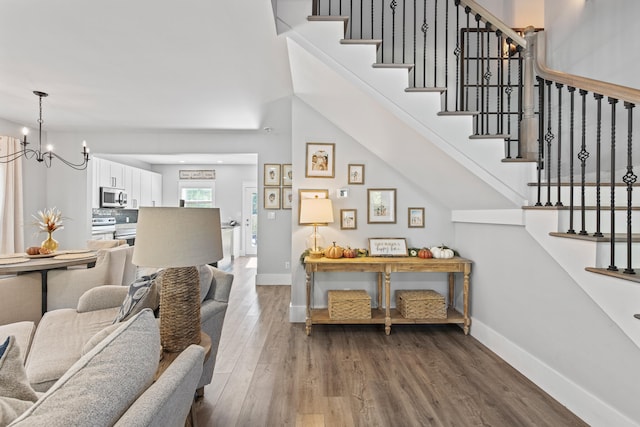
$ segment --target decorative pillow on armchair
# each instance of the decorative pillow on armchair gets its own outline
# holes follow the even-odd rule
[[[156,281],[159,277],[159,273],[154,273],[147,276],[143,276],[133,282],[129,287],[129,291],[119,310],[113,323],[117,323],[127,319],[146,308],[150,308],[155,311],[158,307],[159,303]]]
[[[17,344],[15,336],[9,336],[4,343],[0,344],[0,425],[7,425],[31,407],[38,398],[35,392],[31,387],[27,379],[20,350]]]

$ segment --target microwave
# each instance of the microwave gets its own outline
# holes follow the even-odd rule
[[[124,189],[115,188],[109,187],[100,187],[100,208],[122,208],[126,207],[127,201],[127,195]]]

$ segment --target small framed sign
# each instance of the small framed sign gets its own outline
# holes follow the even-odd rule
[[[404,256],[408,256],[408,252],[406,240],[405,238],[369,238],[369,256],[384,256],[389,257],[396,256],[400,257]]]
[[[409,207],[408,210],[408,228],[424,228],[424,215],[425,209],[417,207]]]
[[[179,170],[179,179],[190,179],[203,180],[208,179],[212,180],[216,178],[215,174],[215,170]]]

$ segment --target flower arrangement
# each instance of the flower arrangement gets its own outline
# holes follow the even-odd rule
[[[62,214],[59,209],[55,208],[48,208],[37,212],[37,215],[32,215],[35,220],[36,220],[35,224],[40,231],[40,232],[44,232],[51,233],[56,230],[65,228],[62,222]]]

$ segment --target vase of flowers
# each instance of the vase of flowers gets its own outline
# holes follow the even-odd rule
[[[62,224],[62,216],[61,211],[54,207],[55,208],[49,208],[42,211],[38,211],[37,215],[32,215],[36,220],[36,225],[41,232],[46,232],[49,236],[41,243],[41,248],[46,250],[48,252],[54,252],[58,249],[59,243],[52,237],[52,233],[56,230],[65,228]]]

